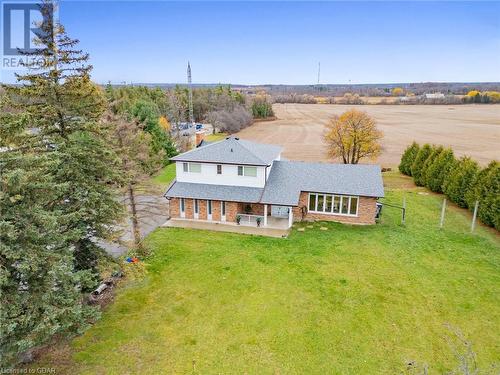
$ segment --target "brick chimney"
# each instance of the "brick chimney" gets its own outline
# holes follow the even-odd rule
[[[205,132],[202,130],[198,130],[200,131],[196,131],[195,136],[195,147],[197,147],[205,138]]]

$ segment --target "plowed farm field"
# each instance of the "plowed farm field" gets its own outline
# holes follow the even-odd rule
[[[452,147],[457,155],[469,155],[482,164],[486,164],[493,159],[500,159],[500,105],[342,105],[314,104],[274,104],[273,107],[277,120],[257,122],[237,134],[242,138],[264,143],[277,144],[284,146],[283,157],[290,160],[329,161],[322,137],[325,125],[331,116],[340,114],[348,109],[355,108],[366,112],[376,120],[379,128],[384,134],[382,142],[384,150],[378,160],[364,162],[374,162],[386,167],[396,166],[405,147],[414,140],[420,143],[428,142]]]

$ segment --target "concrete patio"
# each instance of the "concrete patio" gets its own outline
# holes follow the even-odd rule
[[[170,227],[194,229],[228,232],[273,237],[280,238],[285,237],[289,234],[289,229],[281,228],[259,227],[247,225],[237,225],[236,223],[224,222],[226,223],[211,221],[176,218],[171,218],[161,227]]]

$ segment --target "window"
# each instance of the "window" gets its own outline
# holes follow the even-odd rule
[[[324,210],[324,195],[318,195],[317,200],[317,206],[316,211],[323,212]]]
[[[221,215],[224,216],[226,215],[226,206],[225,201],[222,201],[221,204]]]
[[[342,202],[341,206],[342,208],[341,213],[344,214],[348,214],[349,198],[350,197],[343,196],[342,198]]]
[[[334,213],[340,213],[340,201],[341,197],[339,196],[334,196],[333,212]]]
[[[185,200],[186,199],[182,198],[180,200],[180,209],[181,213],[184,213],[185,211]]]
[[[357,214],[358,198],[359,197],[351,197],[350,200],[350,213],[351,215],[355,215]]]
[[[238,166],[238,176],[242,176],[255,177],[257,176],[257,167],[249,166]]]
[[[331,195],[327,195],[326,197],[325,204],[325,212],[332,212],[332,197]]]
[[[310,194],[309,197],[309,211],[315,211],[316,209],[316,194]]]
[[[220,165],[217,165],[217,173],[218,175],[222,174],[222,165],[218,164]]]
[[[213,201],[209,200],[207,202],[207,209],[208,215],[211,215],[212,213],[212,202]]]
[[[183,171],[186,172],[197,173],[201,173],[201,164],[199,163],[183,163]]]
[[[199,202],[196,198],[194,201],[194,213],[198,214],[199,212]]]
[[[331,213],[341,215],[347,215],[356,216],[358,212],[358,207],[359,197],[353,196],[348,196],[330,195],[315,193],[309,193],[309,211],[319,213]]]
[[[199,163],[189,163],[189,172],[194,173],[201,173],[201,164]]]

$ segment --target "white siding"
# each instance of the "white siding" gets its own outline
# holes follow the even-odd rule
[[[181,182],[200,183],[221,185],[240,186],[257,187],[264,188],[266,177],[266,167],[257,166],[257,177],[238,176],[238,165],[223,164],[221,176],[217,174],[217,164],[205,163],[201,163],[201,173],[183,172],[183,162],[178,162],[176,162],[176,177],[177,181]],[[270,169],[268,166],[268,172]]]

